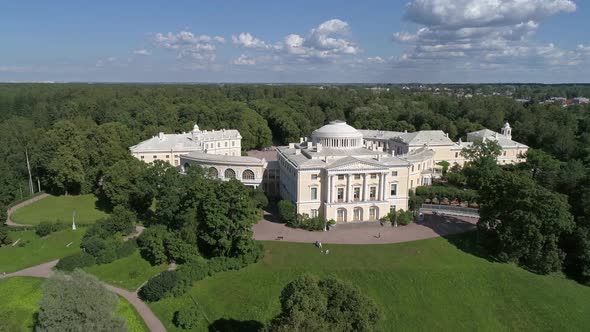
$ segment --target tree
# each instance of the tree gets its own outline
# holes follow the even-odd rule
[[[156,225],[148,228],[138,237],[137,241],[142,257],[148,261],[153,265],[156,265],[164,263],[168,261],[166,246],[167,238],[171,237],[170,233],[164,225]]]
[[[503,261],[511,261],[539,273],[547,273],[560,270],[564,257],[564,253],[558,244],[562,236],[572,231],[574,227],[573,218],[569,211],[569,206],[564,196],[550,191],[538,185],[530,178],[517,173],[504,171],[481,189],[480,194],[482,206],[480,210],[480,219],[477,226],[485,247],[492,255]]]
[[[3,224],[1,224],[0,227],[0,246],[7,245],[11,243],[11,242],[8,235],[9,233],[8,227]]]
[[[281,200],[278,204],[278,213],[280,218],[283,223],[292,223],[296,218],[297,217],[295,204],[291,201],[287,200]]]
[[[106,170],[103,181],[102,192],[113,206],[121,205],[134,211],[139,214],[145,213],[151,205],[154,197],[154,189],[150,182],[147,164],[134,158],[125,160],[121,160]]]
[[[463,170],[463,171],[467,178],[467,183],[469,187],[478,189],[486,184],[499,172],[500,168],[497,163],[497,158],[501,152],[501,147],[496,141],[492,140],[475,141],[472,146],[464,148],[461,152],[461,155],[468,160],[468,161]]]
[[[85,175],[83,166],[78,157],[73,154],[74,153],[65,147],[60,147],[56,155],[51,161],[48,166],[48,170],[51,181],[56,189],[60,192],[66,195],[70,193],[77,194],[81,192],[85,181]]]
[[[281,313],[273,319],[266,330],[271,331],[371,331],[380,318],[381,314],[379,309],[372,299],[362,293],[352,285],[332,278],[320,279],[314,276],[306,275],[298,278],[286,285],[280,294]]]
[[[36,331],[122,331],[126,331],[125,322],[116,313],[118,302],[117,296],[109,291],[95,277],[76,269],[70,276],[58,272],[43,284],[43,296],[41,300]]]

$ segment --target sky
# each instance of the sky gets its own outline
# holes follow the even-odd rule
[[[149,82],[324,83],[483,83],[506,82],[577,83],[590,81],[590,0],[472,0],[306,1],[235,1],[229,0],[207,1],[108,1],[61,1],[0,0],[0,81],[113,82]]]

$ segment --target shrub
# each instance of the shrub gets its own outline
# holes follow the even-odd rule
[[[165,271],[148,280],[148,281],[140,290],[138,294],[142,300],[150,302],[158,301],[168,295],[177,285],[180,280],[180,277],[176,271]]]
[[[220,257],[215,257],[209,260],[208,265],[208,272],[210,276],[214,275],[216,273],[231,270],[237,270],[245,266],[244,262],[240,258]]]
[[[67,225],[55,222],[47,222],[45,221],[35,226],[35,232],[38,236],[43,237],[48,235],[52,233],[66,228],[68,226]]]
[[[135,239],[130,239],[128,240],[123,242],[119,247],[116,252],[117,258],[122,258],[130,256],[137,248],[137,243]]]
[[[413,213],[410,211],[396,210],[398,211],[392,211],[387,214],[384,218],[384,220],[391,222],[393,224],[397,222],[397,224],[402,225],[407,225],[413,222]]]
[[[77,253],[60,259],[56,266],[57,269],[65,271],[72,271],[77,268],[87,267],[95,265],[96,261],[93,255],[83,252]]]
[[[183,241],[177,233],[171,233],[165,240],[165,248],[166,254],[169,259],[181,264],[197,260],[201,257],[198,251],[197,246]]]
[[[254,202],[257,208],[261,209],[266,207],[269,204],[268,199],[266,195],[262,189],[258,188],[256,189],[255,189],[250,192],[250,196]]]
[[[191,329],[197,326],[200,320],[201,315],[199,314],[198,309],[193,306],[189,306],[183,308],[178,311],[176,311],[174,315],[173,322],[177,327],[184,329]]]
[[[153,265],[156,265],[164,263],[168,261],[166,250],[166,239],[170,237],[170,233],[164,225],[157,225],[148,228],[138,237],[137,241],[142,257],[148,261]]]
[[[11,242],[8,236],[8,227],[4,226],[5,225],[0,225],[0,246],[10,244]]]
[[[207,261],[203,260],[200,260],[192,262],[183,265],[178,269],[178,273],[184,277],[189,279],[192,281],[198,281],[203,279],[209,275],[209,266]]]
[[[296,220],[297,215],[296,214],[296,208],[293,202],[292,202],[288,200],[281,200],[278,204],[278,209],[279,217],[282,222],[287,224],[291,223]]]

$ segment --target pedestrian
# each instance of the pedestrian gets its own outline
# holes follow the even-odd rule
[[[377,239],[378,238],[382,237],[381,236],[381,233],[379,231]]]
[[[329,254],[329,249],[326,249],[325,253],[328,254]]]
[[[322,243],[321,242],[317,242],[319,243],[319,248],[322,248]]]

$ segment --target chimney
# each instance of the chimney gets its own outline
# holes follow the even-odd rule
[[[301,153],[301,149],[297,148],[295,150],[295,155],[300,155]]]
[[[404,130],[404,133],[407,133],[407,130]]]
[[[317,143],[316,146],[316,152],[321,152],[322,150],[322,145],[321,143]]]
[[[164,140],[165,138],[164,134],[163,132],[159,132],[158,134],[158,138],[161,140]]]
[[[300,137],[300,142],[298,143],[303,143],[304,142],[304,138],[302,137]]]
[[[289,143],[289,149],[294,149],[295,147],[295,143]]]

